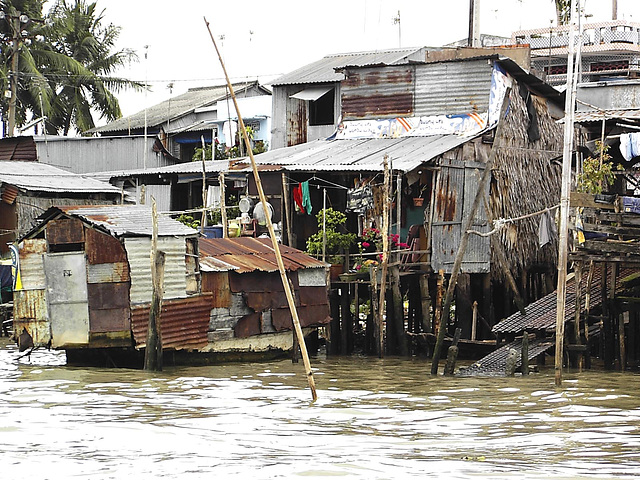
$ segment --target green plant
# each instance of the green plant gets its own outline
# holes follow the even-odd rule
[[[612,157],[607,153],[610,147],[609,145],[604,145],[601,141],[596,141],[596,158],[590,156],[584,160],[582,173],[578,175],[578,180],[577,191],[585,193],[596,194],[602,193],[604,189],[609,187],[613,183],[615,176],[613,169],[613,164],[609,161]]]
[[[319,231],[308,238],[307,243],[307,253],[318,256],[323,254],[323,236],[322,226],[324,217],[326,240],[326,244],[325,251],[330,263],[335,264],[343,263],[342,252],[348,250],[355,241],[356,237],[355,234],[344,231],[344,225],[346,222],[346,215],[331,208],[324,210],[320,210],[316,215]]]
[[[183,214],[178,217],[175,219],[182,223],[190,227],[195,229],[199,229],[200,225],[200,220],[194,218],[193,216],[185,214]]]

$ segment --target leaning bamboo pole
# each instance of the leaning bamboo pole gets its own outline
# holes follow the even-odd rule
[[[204,18],[205,23],[219,60],[237,113],[240,129],[246,146],[248,151],[254,177],[260,200],[263,206],[265,213],[267,227],[271,240],[283,286],[288,303],[291,312],[293,324],[298,340],[309,385],[312,395],[313,401],[317,400],[317,396],[314,379],[301,325],[299,319],[294,299],[287,276],[279,246],[275,234],[272,221],[267,209],[267,202],[262,185],[260,177],[243,120],[239,108],[235,94],[224,63],[212,33],[210,29],[209,22]]]
[[[389,228],[390,198],[391,173],[389,168],[388,159],[388,155],[385,155],[383,159],[384,172],[383,217],[382,236],[383,242],[383,246],[381,266],[381,284],[379,292],[379,299],[377,316],[377,320],[379,327],[378,334],[379,358],[382,358],[384,354],[383,342],[384,322],[383,322],[385,306],[386,286],[386,279],[389,261]]]

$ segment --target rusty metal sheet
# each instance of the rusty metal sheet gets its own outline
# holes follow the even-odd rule
[[[207,333],[209,325],[212,297],[211,293],[186,298],[167,300],[162,303],[161,317],[162,343],[164,349],[198,349],[207,345]],[[145,348],[149,317],[150,303],[146,304],[133,306],[131,310],[131,320],[134,339],[137,348]]]
[[[346,70],[346,79],[341,83],[342,101],[342,113],[345,120],[368,118],[374,117],[379,118],[405,116],[412,116],[414,108],[414,66],[390,66],[350,69]]]
[[[288,307],[287,299],[284,291],[274,292],[264,291],[266,292],[245,292],[243,296],[244,296],[247,307],[248,307],[257,312],[263,311],[268,309]],[[296,296],[296,303],[299,303]]]
[[[45,280],[43,259],[43,255],[47,250],[47,243],[45,239],[31,239],[22,241],[19,247],[20,265],[20,273],[22,281],[23,289],[29,290],[45,289]]]
[[[87,280],[89,284],[100,283],[117,283],[130,281],[128,262],[123,262],[121,263],[103,263],[94,265],[90,264],[87,265]]]
[[[44,289],[39,290],[22,290],[14,292],[14,305],[13,310],[14,322],[14,333],[19,334],[26,330],[32,338],[35,346],[48,346],[51,340],[51,331],[46,300],[46,293]]]
[[[229,280],[230,288],[233,293],[244,292],[279,292],[284,291],[281,279],[279,273],[267,273],[258,271],[249,273],[241,274],[233,272],[229,272]],[[297,277],[291,277],[291,282],[294,290],[298,290]]]
[[[230,308],[232,301],[232,297],[229,285],[229,278],[227,272],[202,272],[202,293],[212,293],[212,308]]]
[[[249,237],[240,238],[200,239],[199,244],[199,252],[201,263],[206,265],[206,258],[211,257],[233,267],[224,269],[226,271],[234,269],[238,274],[253,271],[277,272],[278,268],[270,239],[257,239]],[[294,271],[304,268],[326,268],[326,264],[295,248],[279,245],[286,271]],[[220,265],[212,265],[213,270],[220,269]]]
[[[288,97],[286,101],[286,121],[287,125],[286,132],[287,139],[286,137],[287,146],[291,146],[306,143],[307,139],[307,125],[308,119],[307,106],[307,102]]]
[[[299,298],[300,304],[304,306],[313,305],[325,305],[329,304],[327,288],[325,287],[301,287],[297,293],[297,298]]]
[[[297,310],[300,323],[302,327],[309,327],[326,325],[331,321],[329,304],[325,305],[318,305],[299,307]],[[272,310],[272,320],[273,326],[276,331],[290,330],[293,326],[290,309],[276,309]]]
[[[129,283],[98,283],[88,285],[89,315],[89,321],[90,333],[103,332],[114,332],[128,330],[130,329],[129,291]]]
[[[245,338],[256,335],[262,333],[261,328],[261,313],[257,312],[243,317],[239,320],[234,328],[235,337],[240,338]]]
[[[107,263],[123,263],[127,262],[126,252],[124,247],[118,239],[107,234],[96,230],[92,228],[86,228],[86,244],[85,248],[88,264],[93,265]]]
[[[50,245],[81,243],[84,243],[84,230],[82,222],[78,219],[72,218],[60,218],[62,219],[53,220],[47,223],[46,228],[46,238]]]

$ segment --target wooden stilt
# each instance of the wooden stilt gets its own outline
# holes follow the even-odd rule
[[[152,233],[150,257],[151,266],[152,288],[152,296],[145,349],[144,370],[162,371],[163,366],[162,355],[163,351],[162,342],[161,317],[161,308],[163,293],[165,253],[158,250],[157,246],[158,238],[158,221],[156,201],[154,197],[151,197],[152,205]]]
[[[457,327],[451,345],[448,349],[447,358],[443,374],[445,376],[449,376],[453,375],[459,351],[458,343],[460,339],[463,330],[459,327]]]
[[[625,332],[625,317],[628,312],[620,312],[618,316],[618,329],[619,351],[619,363],[621,371],[625,371],[626,367],[626,355]]]
[[[392,284],[393,305],[394,313],[394,327],[398,354],[404,356],[408,356],[409,352],[406,332],[405,330],[404,313],[403,298],[401,292],[399,269],[398,265],[391,268]]]
[[[582,262],[577,262],[574,269],[575,275],[575,308],[572,344],[576,346],[581,345],[580,330],[582,303]],[[583,365],[583,356],[582,351],[578,349],[574,349],[571,353],[571,357],[572,366],[577,367],[579,371],[582,371]]]
[[[340,334],[341,330],[340,325],[340,297],[338,293],[338,289],[331,289],[330,294],[330,302],[332,319],[329,328],[330,332],[329,339],[329,347],[327,350],[330,355],[338,355],[340,352],[340,340],[341,336]]]
[[[523,376],[529,374],[529,362],[528,358],[529,352],[529,342],[528,333],[526,330],[523,332],[523,336],[521,348],[521,371]]]
[[[433,322],[432,324],[430,309],[431,311],[431,299],[429,291],[429,282],[427,274],[421,274],[419,277],[419,284],[421,303],[421,315],[422,325],[423,331],[428,332],[433,332]]]
[[[341,311],[341,351],[342,355],[349,355],[349,339],[352,322],[351,323],[350,300],[350,285],[347,283],[340,287]]]
[[[436,299],[436,303],[434,315],[434,333],[438,333],[436,332],[439,331],[442,318],[442,304],[444,296],[444,270],[440,270],[438,273],[437,284]]]

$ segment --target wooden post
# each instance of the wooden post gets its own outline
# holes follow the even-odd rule
[[[442,316],[442,304],[444,296],[444,270],[440,269],[438,273],[437,282],[436,298],[436,302],[434,316],[434,333],[438,333],[441,324]]]
[[[528,357],[529,353],[529,342],[528,333],[526,330],[523,332],[523,336],[521,348],[521,370],[523,376],[529,374],[529,361]]]
[[[517,364],[518,353],[515,349],[511,348],[508,353],[507,357],[506,362],[505,372],[506,376],[514,376]]]
[[[391,268],[391,274],[393,279],[392,284],[393,305],[394,311],[394,323],[398,354],[404,356],[408,356],[409,352],[406,332],[405,329],[404,313],[403,298],[401,292],[400,278],[399,271],[399,267],[396,265]]]
[[[625,371],[626,367],[626,355],[625,332],[625,316],[624,312],[619,312],[618,317],[618,329],[619,351],[619,363],[621,371]]]
[[[162,371],[162,345],[161,318],[161,306],[163,294],[163,287],[165,256],[164,252],[158,251],[157,245],[158,237],[158,229],[157,208],[155,198],[152,197],[152,233],[150,257],[152,284],[152,297],[151,301],[149,319],[145,349],[144,370]]]
[[[591,365],[590,344],[589,331],[590,309],[590,305],[591,291],[595,269],[595,265],[593,260],[590,261],[589,271],[587,279],[586,291],[585,298],[585,310],[584,333],[586,349],[585,354],[585,367],[590,369]]]
[[[338,294],[338,289],[335,288],[330,290],[330,304],[332,320],[329,326],[329,342],[328,353],[331,355],[336,355],[340,353],[340,297]]]
[[[574,326],[573,345],[581,345],[580,330],[582,303],[582,262],[577,262],[575,266],[575,305]],[[581,352],[576,349],[573,354],[574,358],[572,360],[577,366],[579,371],[582,371],[583,365],[583,356]],[[575,358],[576,354],[579,358]]]
[[[340,288],[341,310],[341,351],[342,355],[349,355],[349,341],[351,325],[350,298],[350,283],[343,283]]]
[[[379,294],[378,315],[378,321],[380,325],[380,333],[383,329],[382,326],[385,303],[386,289],[386,281],[389,259],[389,221],[390,199],[390,188],[391,176],[388,163],[388,155],[385,155],[383,159],[384,172],[383,201],[383,225],[382,230],[383,246],[381,267],[382,275]],[[381,350],[378,355],[384,355]]]
[[[228,238],[228,226],[226,206],[226,193],[225,176],[223,172],[219,172],[220,195],[221,221],[223,228],[223,238]]]
[[[375,267],[370,268],[371,286],[371,305],[373,328],[374,334],[373,351],[377,354],[379,358],[383,357],[384,340],[383,323],[382,315],[378,315],[379,305],[379,296],[377,280],[377,273],[378,269]]]
[[[450,309],[453,299],[454,292],[461,266],[468,244],[470,232],[475,216],[477,210],[484,197],[484,192],[491,176],[491,172],[498,151],[504,125],[504,119],[509,103],[509,98],[511,89],[507,88],[502,104],[495,136],[494,144],[482,174],[474,200],[469,212],[464,212],[467,216],[466,221],[464,223],[459,247],[453,264],[452,271],[443,306],[442,321],[439,328],[432,361],[431,374],[436,375],[446,331]]]
[[[419,279],[420,296],[421,302],[422,324],[422,328],[424,332],[431,332],[433,323],[432,322],[430,314],[431,306],[431,299],[429,291],[429,283],[427,274],[420,274]]]
[[[297,334],[306,374],[313,401],[317,400],[317,395],[313,373],[312,371],[303,333],[294,299],[289,285],[281,253],[274,230],[272,221],[270,215],[265,215],[268,230],[283,285],[292,317],[293,326]],[[214,46],[220,62],[235,107],[242,136],[248,151],[254,177],[260,200],[266,212],[267,201],[252,150],[251,145],[238,105],[234,90],[228,75],[220,53],[206,18],[204,18],[211,40]]]
[[[472,325],[471,336],[471,340],[475,341],[477,336],[477,330],[478,308],[478,302],[474,300],[472,307],[473,312],[472,315]]]
[[[457,328],[454,334],[451,346],[448,348],[448,352],[447,359],[444,370],[444,376],[448,376],[453,375],[459,351],[459,349],[457,345],[461,336],[462,332],[462,328]]]
[[[283,199],[285,214],[285,225],[287,232],[288,246],[294,246],[293,243],[292,220],[290,198],[289,184],[288,184],[285,171],[282,173]]]

